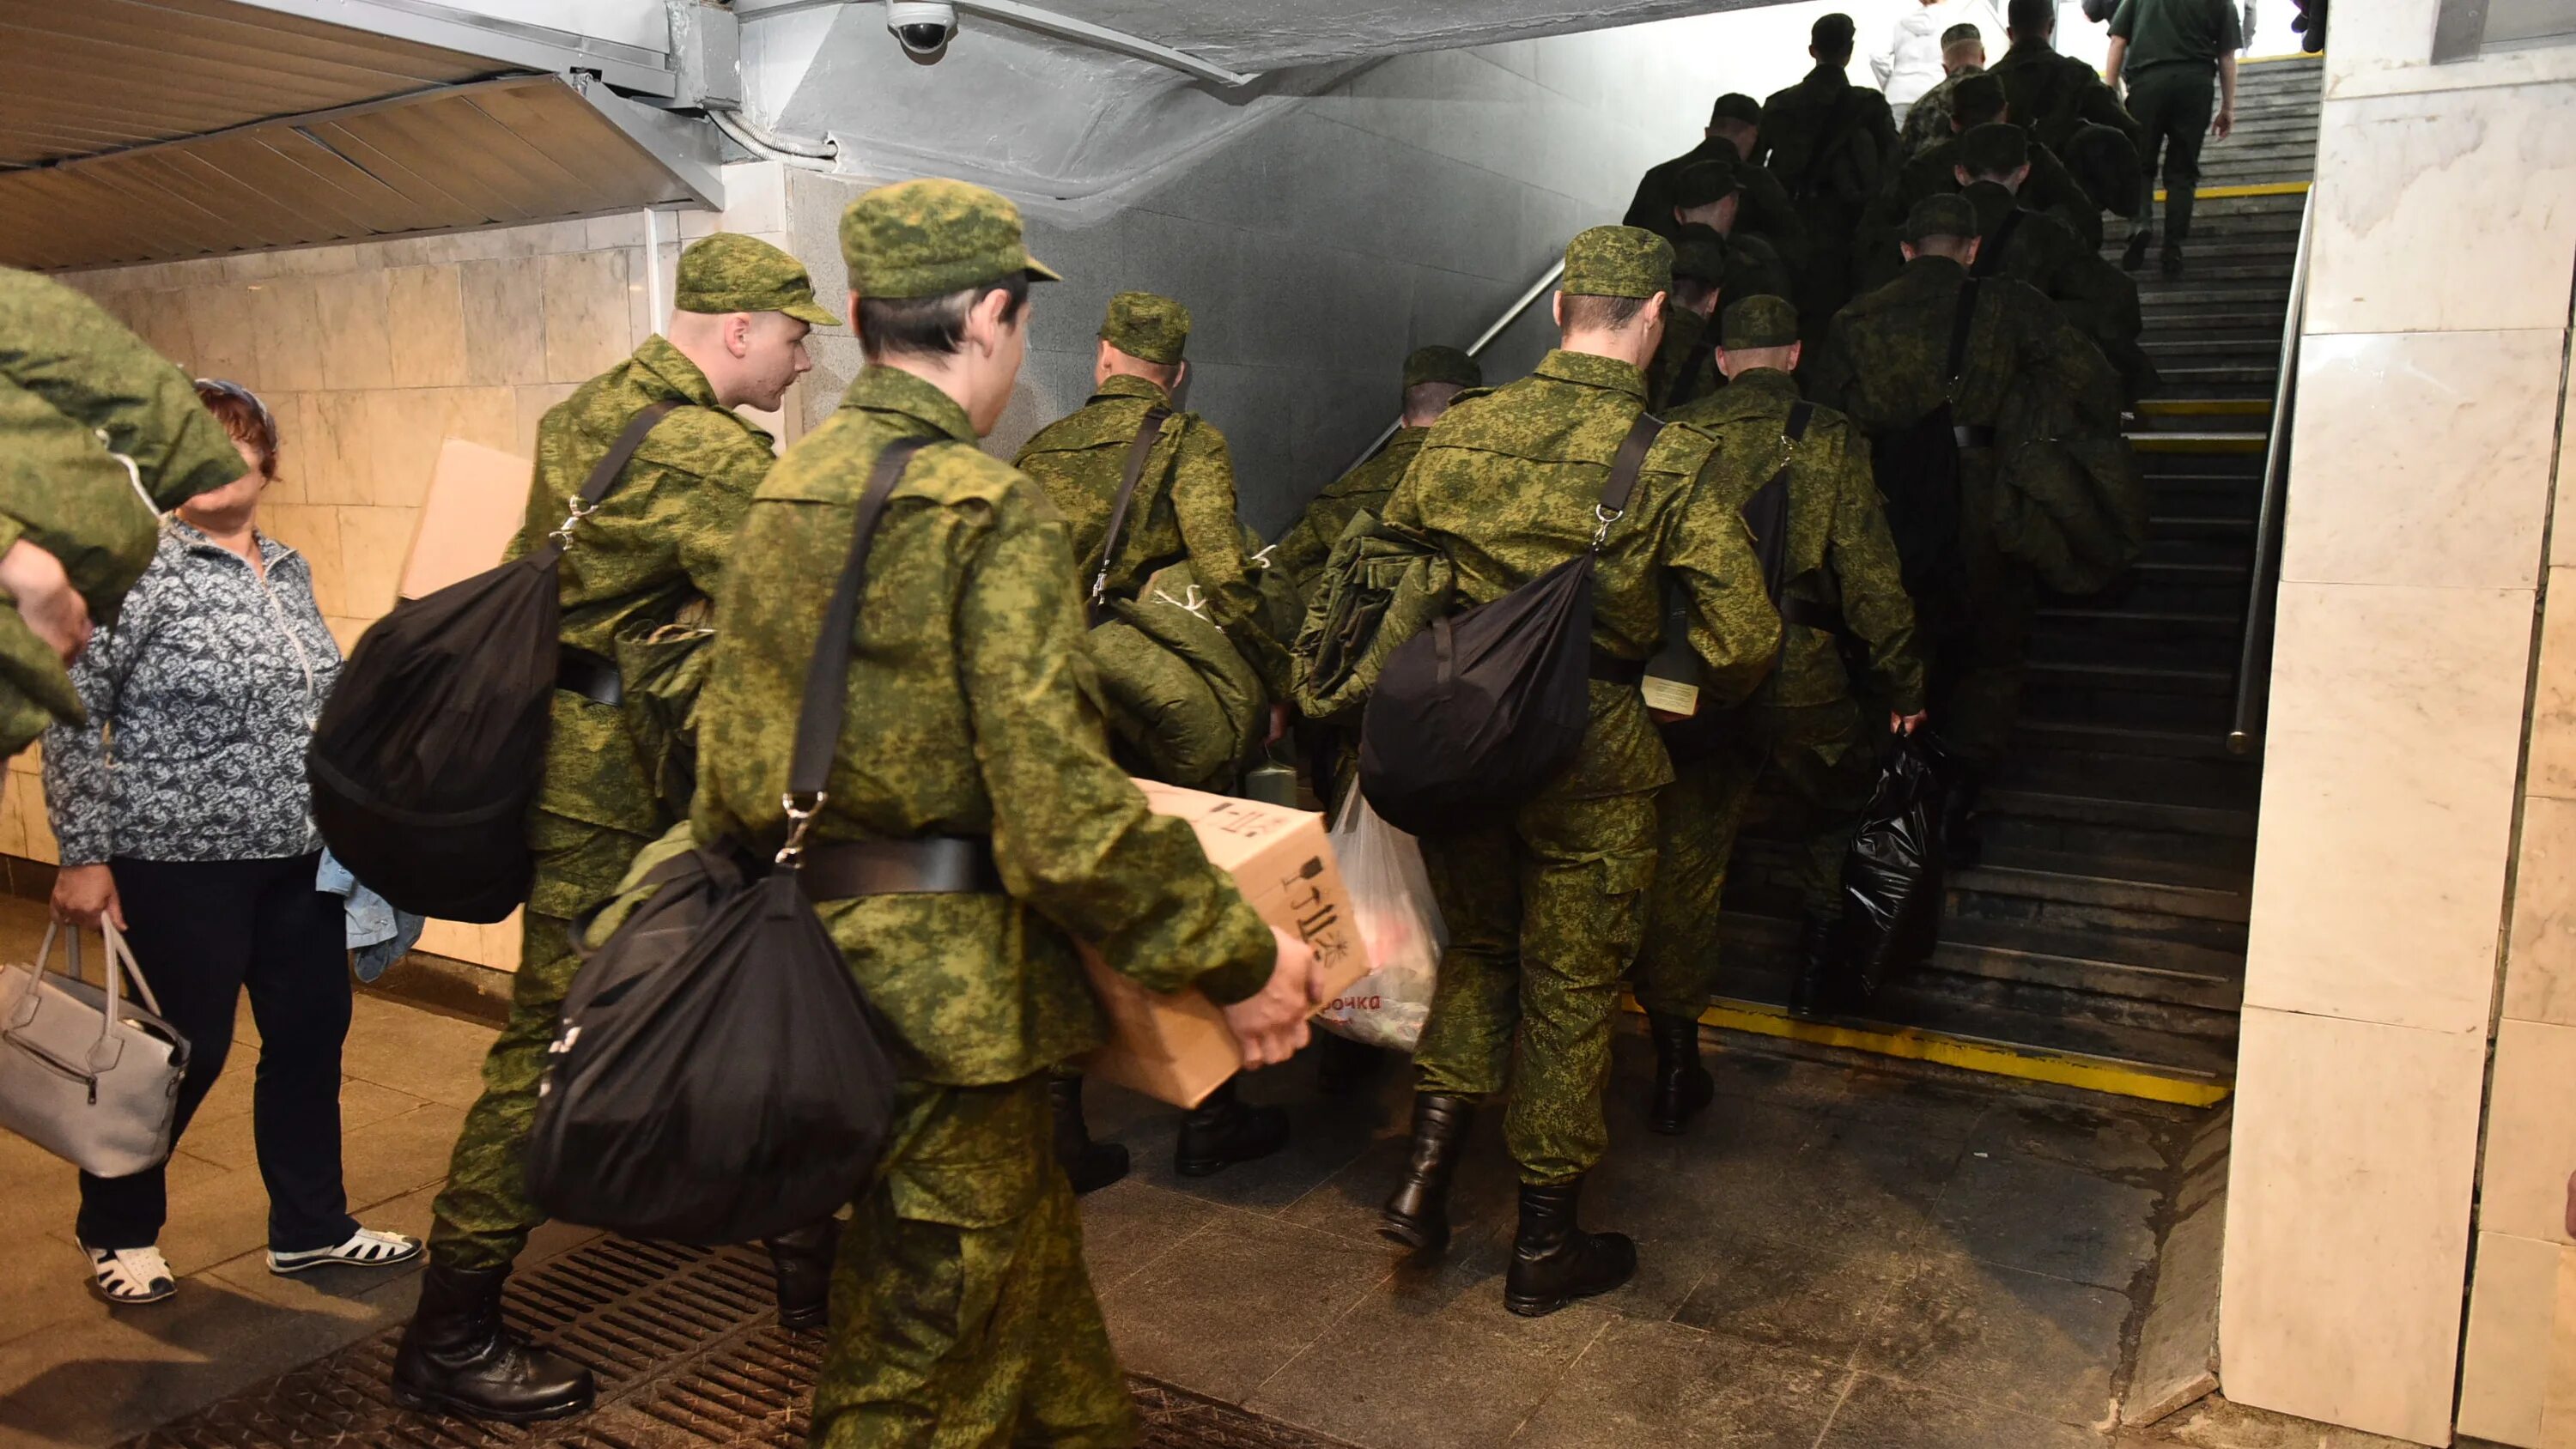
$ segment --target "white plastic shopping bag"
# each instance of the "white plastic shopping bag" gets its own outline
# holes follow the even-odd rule
[[[1321,1011],[1317,1020],[1338,1034],[1364,1044],[1409,1052],[1415,1049],[1430,1007],[1446,935],[1416,840],[1376,815],[1354,784],[1329,835],[1373,969]]]

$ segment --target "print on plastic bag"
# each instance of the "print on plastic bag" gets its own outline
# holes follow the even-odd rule
[[[1446,935],[1415,838],[1389,824],[1369,807],[1360,789],[1350,788],[1330,836],[1374,970],[1326,1006],[1316,1019],[1339,1035],[1367,1045],[1412,1052],[1427,1019]]]

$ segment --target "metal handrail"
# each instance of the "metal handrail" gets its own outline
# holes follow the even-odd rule
[[[1552,264],[1514,303],[1504,314],[1463,350],[1471,357],[1477,357],[1540,298],[1551,291],[1563,274],[1564,264],[1561,258]],[[1401,413],[1398,418],[1381,431],[1363,451],[1334,476],[1337,481],[1372,458],[1403,426]]]
[[[2269,659],[2275,627],[2288,461],[2316,194],[2312,187],[2305,200],[2295,253],[2257,516],[2255,545],[2228,748],[2234,754],[2250,754],[2259,744],[2268,707]]]

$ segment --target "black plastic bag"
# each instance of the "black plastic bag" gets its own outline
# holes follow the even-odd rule
[[[535,1113],[526,1158],[529,1196],[553,1218],[641,1237],[711,1244],[756,1240],[813,1224],[858,1196],[882,1149],[897,1081],[874,1018],[839,950],[801,897],[795,872],[780,869],[748,882],[734,858],[713,850],[691,850],[662,868],[660,887],[582,968],[568,996]]]
[[[1936,944],[1945,891],[1940,836],[1943,815],[1945,755],[1924,731],[1899,738],[1880,775],[1862,823],[1846,855],[1843,870],[1842,952],[1858,995],[1865,1000],[1929,957]]]

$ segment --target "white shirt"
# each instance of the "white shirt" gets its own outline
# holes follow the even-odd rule
[[[1887,51],[1872,57],[1872,68],[1891,106],[1913,103],[1945,77],[1940,34],[1953,22],[1954,10],[1962,8],[1950,3],[1918,5],[1897,20]]]

